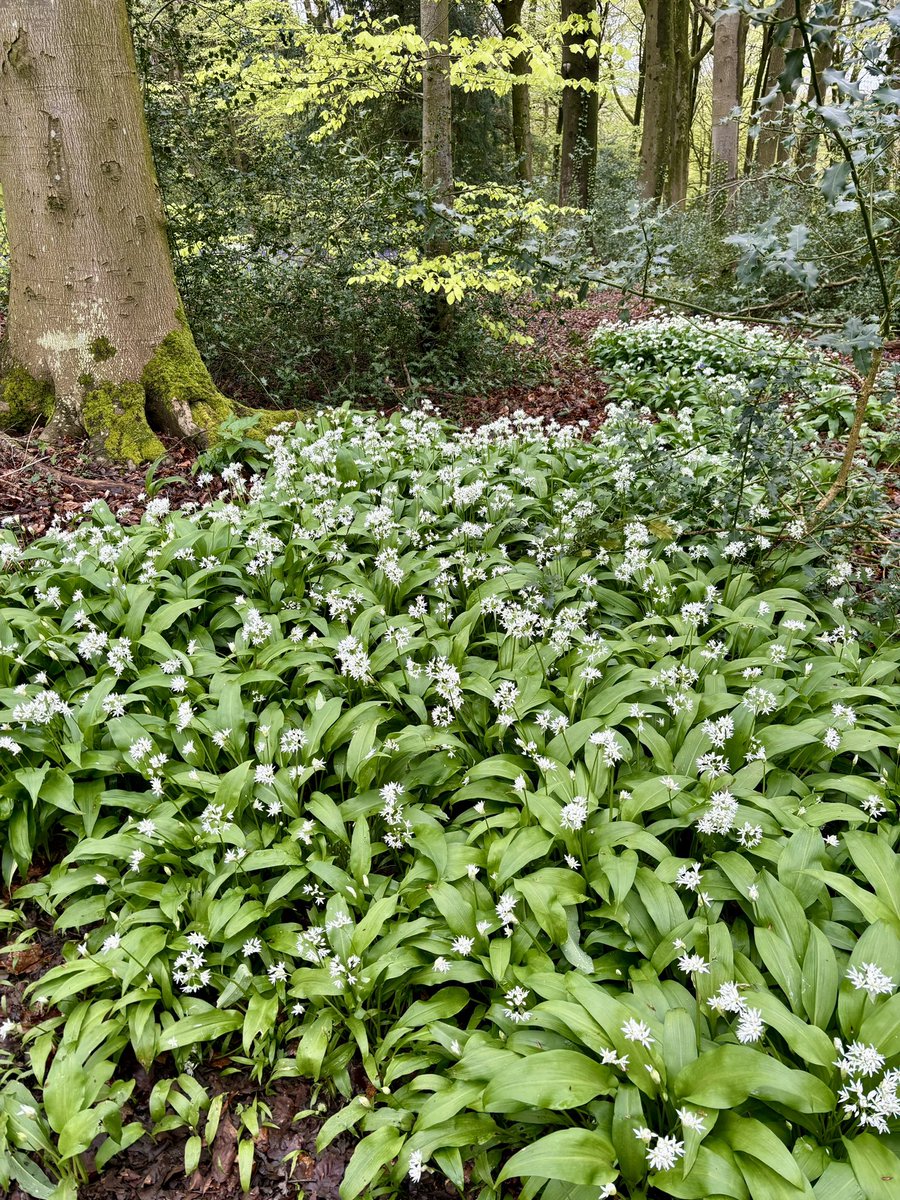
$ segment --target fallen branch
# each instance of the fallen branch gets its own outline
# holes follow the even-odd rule
[[[109,480],[88,479],[70,473],[50,465],[44,457],[29,455],[29,450],[10,435],[0,432],[0,446],[4,447],[23,460],[21,465],[12,470],[0,471],[0,477],[7,477],[13,474],[20,474],[27,470],[34,468],[60,482],[90,494],[100,494],[104,493],[123,494],[132,490],[128,485]]]

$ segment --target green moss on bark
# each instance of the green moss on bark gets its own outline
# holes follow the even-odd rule
[[[138,463],[155,459],[166,453],[163,445],[150,428],[146,416],[146,400],[144,384],[135,382],[115,384],[105,382],[86,392],[82,410],[82,418],[86,433],[101,445],[103,450],[110,458]]]
[[[52,384],[35,379],[22,365],[12,365],[0,378],[0,426],[11,432],[27,432],[37,423],[42,423],[51,417],[54,406],[54,392]]]
[[[119,384],[98,383],[86,390],[83,408],[83,419],[86,431],[99,442],[110,457],[140,462],[155,459],[164,453],[164,447],[148,423],[147,412],[162,431],[183,435],[187,431],[195,432],[199,440],[207,444],[214,439],[218,425],[232,412],[230,404],[215,386],[199,354],[188,326],[179,313],[179,328],[164,338],[145,368],[139,382]]]
[[[117,349],[112,344],[107,337],[103,336],[96,339],[90,344],[89,349],[92,357],[95,362],[100,363],[107,361],[116,355]]]
[[[140,462],[155,459],[165,452],[150,423],[165,433],[194,438],[202,446],[215,441],[219,425],[234,412],[231,404],[216,388],[201,358],[183,314],[178,313],[178,327],[161,341],[138,381],[115,383],[85,371],[78,379],[83,393],[79,414],[85,430],[103,452],[111,458]],[[0,361],[0,426],[18,433],[52,417],[55,404],[53,385],[35,379],[15,362],[5,368]],[[91,356],[98,365],[115,357],[117,351],[106,338],[97,338],[90,346]]]
[[[163,428],[183,429],[186,405],[199,432],[207,442],[214,439],[217,426],[232,413],[232,406],[216,387],[198,351],[189,328],[180,314],[180,326],[162,341],[141,376],[148,403]]]

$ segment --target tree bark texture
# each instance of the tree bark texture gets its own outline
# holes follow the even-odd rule
[[[758,117],[758,109],[759,101],[762,95],[768,68],[768,63],[772,45],[772,27],[767,25],[763,29],[760,54],[755,75],[750,104],[751,121],[756,121]],[[744,158],[744,174],[749,176],[753,168],[758,144],[758,138],[752,135],[752,122],[746,138]]]
[[[740,13],[725,13],[716,20],[714,31],[712,97],[712,123],[710,185],[714,192],[723,190],[726,195],[732,193],[737,183],[739,151],[739,122],[731,117],[733,110],[741,104],[743,85],[743,56],[741,44],[746,37],[747,22]]]
[[[687,197],[690,163],[690,136],[693,111],[695,63],[692,52],[691,29],[691,0],[669,0],[671,9],[672,53],[673,68],[670,83],[670,141],[667,146],[664,197],[668,205],[683,206]],[[697,60],[696,69],[700,68]]]
[[[674,33],[674,5],[668,0],[645,0],[643,121],[639,161],[639,180],[643,198],[660,201],[664,194],[669,154],[674,134],[674,108],[672,90],[675,66]]]
[[[517,81],[511,88],[512,128],[517,177],[524,182],[531,182],[533,178],[533,148],[530,109],[530,90],[527,81],[530,71],[527,55],[520,53],[511,61],[511,70]],[[504,37],[512,37],[521,23],[524,0],[498,0],[497,5],[503,28]]]
[[[452,136],[452,105],[449,50],[449,0],[420,0],[420,32],[428,47],[422,71],[423,94],[422,113],[422,182],[433,203],[451,207],[454,199],[454,186]],[[452,310],[443,292],[437,292],[428,301],[426,341],[431,344],[441,341],[449,334],[452,323]],[[438,233],[430,239],[428,250],[434,257],[446,254],[450,248],[447,240]]]
[[[826,28],[815,45],[812,68],[816,78],[817,88],[810,84],[810,95],[814,98],[817,91],[824,103],[828,103],[829,87],[825,79],[825,72],[833,66],[834,52],[834,31],[840,27],[843,0],[837,0],[832,13],[825,23]],[[820,138],[816,127],[809,127],[800,135],[797,147],[797,163],[802,177],[808,181],[813,178],[819,148]]]
[[[777,83],[785,67],[785,53],[790,23],[795,13],[795,0],[783,0],[777,12],[777,20],[780,24],[775,27],[772,37],[764,83],[764,95],[768,96],[775,92],[774,98],[760,114],[760,126],[755,157],[756,165],[762,170],[767,170],[787,159],[789,152],[784,125],[785,96]]]
[[[428,45],[423,71],[422,150],[423,185],[436,202],[451,206],[453,201],[452,110],[449,51],[449,0],[420,0],[421,35]]]
[[[144,459],[162,448],[149,429],[144,409],[145,392],[154,392],[157,425],[182,436],[200,437],[222,401],[202,365],[183,320],[143,110],[125,0],[0,0],[0,170],[11,252],[11,288],[6,361],[13,364],[18,379],[46,389],[52,409],[49,436],[88,430],[114,455]],[[173,380],[174,357],[180,361],[182,382]],[[191,411],[194,400],[207,406],[202,413]],[[148,367],[156,377],[154,385],[146,385]],[[112,415],[100,416],[107,401]]]
[[[596,51],[589,55],[586,51],[586,43],[599,41],[596,22],[597,0],[562,0],[562,17],[565,22],[571,17],[578,18],[577,27],[563,34],[562,73],[564,85],[560,107],[560,133],[559,204],[588,208],[592,197],[598,142],[598,105],[599,57]]]

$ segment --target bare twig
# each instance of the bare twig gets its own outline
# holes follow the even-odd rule
[[[864,378],[857,377],[859,387],[853,423],[849,432],[840,468],[834,482],[816,506],[814,512],[821,512],[830,505],[845,488],[851,472],[855,453],[860,441],[861,431],[866,415],[870,398],[875,386],[883,355],[883,348],[878,348],[873,353],[868,372]]]

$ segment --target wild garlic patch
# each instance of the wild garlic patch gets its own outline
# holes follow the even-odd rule
[[[361,1140],[343,1195],[350,1200],[379,1175],[393,1189],[436,1171],[491,1198],[546,1186],[544,1195],[672,1195],[758,1196],[773,1171],[786,1195],[809,1195],[810,1180],[850,1188],[858,1153],[899,1130],[897,1013],[900,948],[897,828],[900,662],[893,627],[873,619],[845,550],[802,539],[790,479],[748,474],[710,428],[740,430],[740,413],[681,412],[653,419],[623,403],[589,444],[575,430],[518,417],[459,432],[426,409],[385,418],[338,409],[268,438],[266,467],[255,475],[228,464],[222,499],[177,511],[157,503],[137,526],[120,526],[101,503],[28,548],[4,532],[0,586],[0,812],[5,840],[3,871],[16,896],[54,914],[66,939],[65,962],[40,979],[40,1002],[58,1012],[23,1035],[28,1062],[2,1096],[1,1170],[25,1154],[36,1169],[65,1180],[100,1130],[107,1158],[143,1131],[114,1119],[130,1091],[124,1053],[168,1080],[154,1100],[154,1121],[177,1122],[184,1089],[208,1106],[190,1072],[210,1052],[264,1080],[296,1074],[338,1090]],[[90,1074],[85,1103],[98,1119],[75,1130],[46,1093],[52,1071]],[[353,1100],[358,1065],[373,1093]]]

